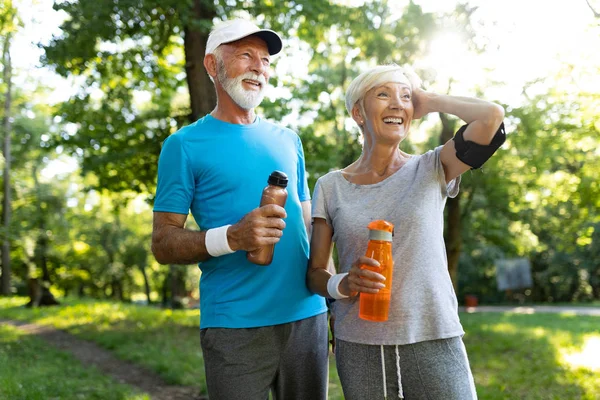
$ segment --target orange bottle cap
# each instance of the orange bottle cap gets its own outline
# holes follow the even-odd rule
[[[393,224],[384,220],[376,220],[371,222],[370,222],[367,227],[371,230],[377,230],[386,231],[390,233],[393,233],[394,228]]]

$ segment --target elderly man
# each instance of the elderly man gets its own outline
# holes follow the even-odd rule
[[[262,101],[269,78],[271,57],[282,49],[282,40],[276,32],[260,28],[248,21],[237,19],[216,27],[208,37],[204,65],[213,82],[217,95],[217,107],[209,114],[165,139],[159,160],[158,181],[154,211],[152,249],[157,261],[166,264],[182,264],[199,263],[202,273],[200,284],[201,310],[201,340],[210,400],[224,399],[265,400],[270,390],[276,399],[326,399],[328,374],[327,314],[323,298],[310,292],[305,283],[308,255],[308,232],[310,220],[310,197],[306,179],[302,144],[295,132],[276,125],[256,115],[254,110]],[[288,196],[285,208],[275,205],[257,206],[270,173],[275,170],[283,171],[288,177]],[[246,253],[276,243],[272,264],[267,266],[255,265],[247,260]],[[186,230],[184,226],[190,210],[202,231]]]

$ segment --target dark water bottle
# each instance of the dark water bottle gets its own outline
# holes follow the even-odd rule
[[[288,193],[286,189],[288,181],[287,175],[280,171],[273,171],[268,178],[268,185],[263,190],[260,205],[261,207],[270,204],[276,204],[284,208]],[[275,244],[271,245],[268,245],[247,253],[247,260],[255,264],[262,265],[269,265],[272,261]]]

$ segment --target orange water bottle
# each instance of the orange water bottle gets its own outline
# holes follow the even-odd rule
[[[381,266],[377,267],[362,265],[361,268],[366,269],[379,273],[387,279],[384,281],[385,287],[380,289],[378,294],[360,293],[359,312],[360,319],[379,322],[388,320],[389,309],[391,294],[393,271],[392,240],[394,225],[388,222],[383,220],[372,221],[368,226],[369,231],[369,241],[366,256],[374,259],[378,261]]]

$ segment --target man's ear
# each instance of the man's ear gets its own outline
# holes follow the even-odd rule
[[[203,64],[208,74],[214,79],[217,77],[217,62],[216,58],[214,54],[207,54],[204,58]]]

